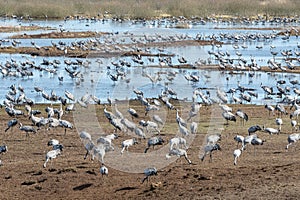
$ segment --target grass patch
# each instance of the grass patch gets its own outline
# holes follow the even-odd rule
[[[190,17],[194,16],[201,17],[216,15],[247,16],[256,16],[259,14],[265,14],[273,16],[291,16],[296,15],[300,8],[300,3],[296,0],[277,0],[273,1],[269,0],[190,0],[183,1],[177,0],[164,0],[158,1],[142,0],[129,0],[125,1],[117,0],[112,0],[108,1],[102,0],[91,0],[87,1],[81,0],[54,0],[49,3],[49,1],[43,0],[36,0],[20,1],[14,0],[8,1],[0,0],[0,15],[5,16],[12,16],[12,15],[45,19],[46,17],[53,19],[61,19],[67,16],[74,16],[74,15],[103,17],[105,15],[109,14],[110,17],[127,18],[152,18],[167,14],[171,16],[181,16]]]

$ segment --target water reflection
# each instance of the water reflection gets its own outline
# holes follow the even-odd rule
[[[67,66],[64,62],[67,58],[63,57],[52,57],[47,59],[52,60],[57,59],[62,63],[56,67],[57,73],[50,73],[45,71],[32,70],[34,76],[28,77],[2,77],[0,99],[4,101],[6,92],[11,84],[22,85],[25,89],[27,96],[37,102],[46,102],[41,95],[35,92],[33,88],[38,86],[44,89],[46,93],[50,93],[53,89],[58,95],[64,96],[64,90],[73,91],[81,91],[76,95],[79,97],[87,92],[94,94],[104,103],[109,95],[112,99],[126,99],[136,97],[132,90],[136,88],[143,91],[146,97],[157,97],[166,86],[170,87],[176,90],[177,94],[176,98],[191,100],[193,89],[200,88],[210,93],[213,98],[217,87],[225,91],[242,86],[255,90],[258,94],[258,98],[252,98],[252,103],[261,104],[265,103],[264,96],[264,92],[261,88],[261,83],[274,87],[276,86],[276,81],[282,79],[286,80],[299,79],[299,74],[270,73],[256,72],[250,77],[248,72],[241,72],[233,74],[226,72],[204,70],[147,68],[147,65],[153,65],[159,62],[157,56],[151,63],[147,57],[142,58],[144,64],[140,65],[132,61],[132,57],[121,57],[127,62],[131,63],[131,67],[122,67],[122,70],[127,74],[125,79],[114,82],[108,76],[108,66],[113,73],[114,67],[111,62],[118,62],[120,57],[106,58],[101,58],[101,65],[98,58],[86,58],[90,63],[88,67],[79,66],[76,70],[80,70],[82,75],[80,83],[76,82],[77,81],[66,74],[65,67],[77,67],[73,66]],[[193,38],[200,34],[204,38],[209,38],[214,35],[218,40],[223,35],[275,34],[274,30],[240,30],[240,24],[216,23],[194,24],[191,29],[179,29],[169,28],[168,21],[163,24],[157,25],[157,23],[133,23],[130,21],[119,23],[109,20],[105,22],[100,22],[93,23],[74,20],[64,21],[49,21],[19,22],[16,20],[0,20],[0,25],[4,26],[13,25],[35,25],[54,28],[58,30],[62,28],[66,31],[84,31],[113,32],[114,36],[99,36],[99,41],[104,41],[108,38],[114,37],[115,43],[128,43],[131,38],[123,33],[130,32],[131,36],[138,38],[144,37],[144,35],[153,36],[161,35],[166,36],[184,35]],[[223,45],[219,48],[210,45],[206,46],[164,47],[164,52],[176,55],[172,59],[172,64],[176,65],[179,64],[178,58],[182,56],[186,58],[189,64],[194,64],[200,60],[205,61],[209,60],[214,64],[219,64],[212,56],[207,53],[209,51],[227,53],[236,65],[240,56],[236,55],[238,51],[248,63],[254,57],[258,65],[267,66],[268,59],[272,58],[271,51],[277,51],[276,61],[284,65],[284,58],[279,52],[290,49],[296,52],[297,48],[298,40],[297,36],[291,36],[288,40],[283,40],[281,36],[277,36],[273,38],[261,40],[241,40],[235,41],[227,39],[222,39]],[[24,62],[24,60],[34,61],[39,66],[43,61],[44,57],[33,57],[29,55],[11,54],[0,54],[1,66],[5,66],[6,61],[14,60],[18,63]],[[82,40],[87,41],[94,38],[77,38],[73,39],[34,39],[37,46],[49,46],[54,42],[62,41],[69,45],[75,41]],[[144,72],[153,75],[157,73],[161,74],[162,80],[155,84],[152,84],[147,77],[142,76]],[[183,76],[187,74],[193,74],[200,77],[200,81],[196,83],[189,83]],[[251,24],[247,27],[280,27],[285,28],[285,25],[271,24],[264,25],[260,24]],[[20,39],[20,46],[32,46],[32,39]],[[170,82],[166,76],[169,70],[177,73],[176,77]],[[34,34],[53,31],[52,30],[39,31],[22,31],[18,33]],[[16,33],[1,33],[0,37],[4,39]],[[149,48],[150,53],[158,53],[158,48]],[[62,76],[65,78],[62,83],[57,78]],[[9,46],[11,41],[2,44],[2,46]],[[280,97],[272,99],[271,102],[279,101]],[[296,87],[288,82],[286,86]],[[76,58],[68,58],[70,60],[76,60]],[[53,69],[53,66],[47,66],[48,68]],[[230,94],[228,94],[229,99],[232,101]]]

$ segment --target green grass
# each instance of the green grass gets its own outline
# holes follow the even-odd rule
[[[159,17],[163,14],[166,14],[170,16],[200,17],[204,17],[216,15],[226,15],[247,17],[260,15],[281,16],[293,16],[297,14],[300,9],[300,4],[298,0],[283,0],[279,1],[263,0],[187,0],[183,1],[179,0],[163,0],[157,1],[143,0],[145,1],[137,0],[69,0],[54,0],[50,1],[42,0],[0,0],[0,16],[10,16],[14,15],[27,17],[29,16],[35,18],[45,19],[45,15],[50,19],[61,19],[67,16],[81,15],[82,16],[96,16],[103,17],[103,13],[110,13],[109,17],[132,18],[150,18]]]

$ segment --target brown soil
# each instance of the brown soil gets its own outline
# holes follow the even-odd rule
[[[226,27],[226,28],[215,27],[214,29],[224,29],[231,30],[229,29],[240,30],[279,30],[280,32],[276,34],[279,35],[285,35],[287,32],[288,30],[288,34],[291,36],[298,36],[300,31],[300,29],[291,26],[289,27],[238,27],[230,28]]]
[[[53,32],[49,33],[33,34],[21,34],[12,36],[9,38],[16,39],[30,39],[39,38],[43,39],[50,38],[79,38],[94,37],[98,36],[102,34],[108,34],[106,33],[101,33],[89,31],[81,32],[71,32],[68,31],[64,32]]]
[[[173,54],[162,53],[154,54],[150,53],[141,51],[127,51],[115,49],[115,45],[106,45],[107,49],[106,50],[88,51],[75,47],[73,49],[67,48],[67,52],[64,51],[52,46],[38,47],[4,47],[0,48],[0,53],[9,53],[11,54],[16,53],[25,54],[29,54],[33,56],[60,56],[81,58],[92,57],[102,57],[131,56],[135,55],[148,56],[176,56]],[[86,32],[56,32],[37,34],[30,35],[26,34],[15,35],[11,37],[15,39],[24,38],[77,38],[96,37],[102,34],[109,34],[101,31],[101,33],[88,31]],[[139,43],[135,44],[134,43],[135,47],[143,48],[152,47],[158,47],[162,48],[174,46],[196,46],[211,45],[212,43],[217,44],[222,44],[222,42],[210,40],[181,40],[183,41],[163,42]],[[217,65],[201,65],[201,66],[189,64],[178,64],[180,65],[167,66],[163,66],[163,68],[170,68],[201,69],[221,70]],[[281,72],[281,70],[272,70],[266,66],[262,66],[260,71],[269,72]],[[132,46],[132,44],[121,44],[118,46],[122,49],[123,48],[127,48]],[[298,73],[300,72],[297,68],[293,70],[287,69],[287,72],[292,73]],[[295,29],[291,29],[290,33],[291,35],[296,34]],[[235,70],[228,68],[222,70],[232,71],[233,74]],[[96,45],[92,42],[87,46],[94,46]],[[162,67],[160,66],[154,65],[149,67]],[[283,32],[280,32],[279,35],[283,35]],[[248,71],[248,69],[244,70],[238,70],[241,71]],[[287,58],[292,60],[297,58]],[[247,29],[246,27],[241,29]]]
[[[218,120],[221,124],[225,123],[220,114],[212,119],[212,107],[201,108],[199,130],[188,151],[189,156],[193,164],[189,165],[183,158],[160,170],[157,176],[151,177],[150,182],[141,184],[144,175],[121,172],[108,166],[109,172],[108,177],[103,177],[99,174],[100,162],[83,159],[85,152],[76,130],[68,130],[65,136],[63,129],[59,128],[46,132],[42,130],[26,139],[24,134],[14,127],[13,131],[4,132],[7,122],[10,118],[2,108],[1,115],[2,144],[8,145],[8,152],[0,156],[4,166],[0,166],[0,199],[48,199],[52,198],[59,199],[149,199],[149,197],[159,199],[299,199],[300,189],[299,169],[300,159],[298,153],[299,147],[293,146],[286,152],[287,137],[291,132],[289,116],[283,116],[284,123],[281,134],[269,136],[267,133],[259,132],[257,136],[267,140],[264,145],[258,147],[255,156],[253,146],[249,146],[240,159],[237,166],[233,166],[233,150],[237,148],[233,138],[236,134],[247,135],[248,127],[255,124],[265,125],[275,127],[274,116],[269,116],[267,111],[262,106],[246,105],[230,105],[235,112],[239,107],[249,115],[249,120],[244,127],[239,120],[235,123],[230,121],[228,126],[223,126],[221,145],[222,151],[213,153],[213,162],[209,163],[208,156],[202,163],[199,159],[199,153],[208,128],[213,129]],[[42,167],[46,152],[50,149],[47,145],[47,141],[53,138],[59,139],[65,147],[63,153],[45,168]],[[168,141],[177,131],[177,126],[175,120],[176,110],[170,110],[166,123],[161,132],[163,138]],[[99,105],[97,109],[99,121],[106,133],[111,133],[113,129],[103,114],[103,105]],[[142,140],[142,142],[130,148],[130,152],[143,152],[146,145],[146,140]],[[116,139],[113,143],[120,148],[121,141],[128,138],[125,134],[119,132],[120,138]],[[185,118],[188,108],[186,104],[179,104],[172,101],[176,107],[183,106],[181,116]],[[138,102],[130,102],[130,106],[142,113],[143,109]],[[20,117],[19,120],[24,124],[30,124],[28,117]],[[72,121],[74,116],[70,113],[63,116],[64,119]],[[34,109],[44,110],[45,106],[35,106]],[[141,117],[134,122],[137,122],[145,117]],[[213,110],[219,110],[217,106]],[[221,128],[215,131],[220,132]]]
[[[51,30],[54,28],[47,27],[43,27],[32,25],[34,26],[0,26],[0,32],[13,32],[26,31],[41,30]]]
[[[150,54],[146,52],[142,52],[124,51],[114,49],[115,45],[107,45],[106,47],[111,51],[105,50],[101,50],[93,51],[83,50],[75,46],[74,49],[67,48],[67,54],[64,50],[60,50],[55,47],[51,46],[45,47],[5,47],[0,48],[0,53],[9,53],[14,54],[12,53],[28,54],[36,56],[55,56],[78,57],[83,57],[81,58],[90,57],[104,57],[125,56],[137,54],[144,56],[163,56],[161,55],[170,56],[175,56],[172,54],[168,55],[163,53],[159,54]],[[175,46],[186,45],[184,46],[205,45],[211,45],[212,41],[208,41],[204,40],[200,41],[192,40],[184,40],[186,41],[164,42],[156,42],[144,44],[138,43],[140,44],[134,44],[134,46],[142,48],[143,47],[158,47]],[[123,44],[119,47],[131,47],[133,44]],[[70,33],[69,36],[73,35],[74,37],[77,33]],[[94,46],[94,43],[91,42],[88,46]],[[61,35],[61,37],[67,37],[67,35]],[[222,44],[219,42],[215,42],[215,44]],[[49,37],[52,35],[46,35]],[[28,35],[27,37],[32,37]],[[93,32],[89,33],[92,34]]]

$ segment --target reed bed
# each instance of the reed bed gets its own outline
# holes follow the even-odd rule
[[[146,19],[165,16],[184,16],[188,18],[193,17],[206,17],[222,15],[226,15],[242,17],[248,17],[260,15],[273,16],[292,16],[297,15],[300,8],[300,2],[297,0],[235,0],[187,0],[183,1],[179,0],[163,0],[157,1],[143,0],[127,0],[125,1],[119,0],[54,0],[50,1],[42,0],[0,0],[0,16],[19,16],[43,19],[62,19],[67,16],[73,16],[77,15],[84,16],[108,17],[129,18],[146,18]]]

